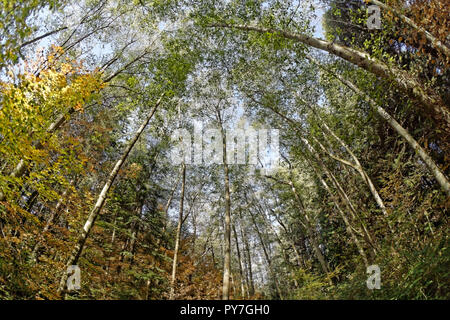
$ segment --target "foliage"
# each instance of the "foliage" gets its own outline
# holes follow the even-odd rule
[[[448,47],[448,6],[442,1],[384,1],[392,10],[383,11],[381,30],[367,30],[367,1],[322,0],[320,9],[314,1],[154,1],[32,1],[1,1],[0,7],[0,299],[220,299],[226,285],[227,251],[230,255],[230,299],[450,299],[449,293],[448,190],[443,186],[449,175],[449,81],[448,58],[442,46]],[[220,136],[201,143],[224,142],[229,146],[242,139],[248,127],[279,130],[279,163],[276,171],[267,171],[267,152],[252,160],[250,148],[245,149],[246,164],[186,163],[183,190],[180,166],[172,161],[174,130],[185,128],[192,134],[199,124],[225,134],[241,130],[232,141]],[[81,270],[81,290],[67,292],[58,286],[78,246],[77,263]],[[381,290],[368,290],[366,267],[376,264],[381,268]],[[441,46],[429,41],[421,27],[441,41]],[[317,14],[323,18],[323,40],[315,39],[320,32]],[[436,108],[427,108],[420,96],[434,100]],[[226,230],[230,231],[231,247],[227,247]],[[269,156],[278,151],[271,144]]]

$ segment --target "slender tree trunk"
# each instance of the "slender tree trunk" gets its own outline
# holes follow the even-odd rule
[[[291,234],[284,223],[283,222],[276,214],[274,214],[277,221],[283,229],[285,233],[288,240],[288,244],[291,246],[294,252],[297,262],[300,267],[306,268],[306,265],[302,256],[299,251]]]
[[[363,229],[363,235],[369,245],[371,245],[374,250],[375,255],[376,253],[376,248],[374,243],[364,223],[360,218],[356,210],[345,191],[332,173],[326,166],[322,161],[315,150],[309,142],[305,139],[301,138],[304,143],[308,149],[322,169],[324,173],[328,176],[336,188],[342,200],[346,205],[351,213],[353,218],[359,220]],[[359,241],[355,235],[354,239],[357,246]],[[349,223],[349,227],[353,235],[353,229]],[[363,253],[364,251],[361,245],[361,250]],[[363,256],[367,258],[364,252]],[[346,219],[344,222],[349,220]]]
[[[114,250],[114,245],[116,234],[117,217],[117,213],[114,217],[113,224],[113,231],[111,237],[111,243],[110,241],[111,247],[111,253],[108,258],[112,258]],[[108,262],[106,270],[106,274],[109,275],[110,271],[111,263],[111,259],[108,259]]]
[[[119,263],[117,267],[117,272],[118,276],[121,273],[123,264],[127,262],[127,253],[130,253],[129,265],[133,264],[136,239],[138,235],[140,227],[140,220],[142,215],[144,204],[142,200],[140,201],[136,198],[138,205],[136,208],[136,215],[132,217],[132,221],[130,225],[129,231],[128,233],[130,236],[126,238],[126,240],[123,245],[120,252],[120,256]]]
[[[214,247],[212,243],[210,243],[211,254],[213,265],[214,268],[216,266],[216,262],[214,250]]]
[[[242,262],[241,255],[238,238],[235,226],[233,223],[232,228],[235,241],[236,248],[238,260],[239,272],[240,276],[241,296],[245,298],[245,290],[244,286],[245,282],[244,279]]]
[[[123,164],[134,146],[156,111],[160,103],[163,96],[161,96],[158,100],[145,120],[128,144],[124,152],[113,168],[99,196],[95,205],[89,215],[82,230],[81,231],[77,242],[67,262],[66,267],[77,264],[79,258],[83,250],[86,241],[89,235],[90,231],[104,204],[108,193]],[[58,293],[62,294],[65,290],[68,276],[66,270],[63,270],[63,274],[61,278],[58,290]]]
[[[172,268],[170,288],[170,294],[169,299],[172,300],[174,299],[175,293],[176,276],[179,250],[181,235],[181,230],[183,222],[184,199],[185,189],[186,166],[183,161],[181,170],[182,172],[181,176],[182,178],[182,182],[180,200],[180,204],[178,222],[177,226],[175,243],[173,263]]]
[[[139,235],[141,224],[142,215],[143,211],[144,203],[142,202],[139,207],[139,213],[138,211],[139,218],[137,219],[132,231],[131,235],[130,244],[130,257],[129,262],[130,266],[133,264],[134,260],[134,256],[136,248],[136,242]]]
[[[317,163],[319,163],[322,168],[327,175],[336,187],[340,196],[346,205],[349,209],[351,213],[354,218],[360,220],[362,227],[364,232],[364,236],[375,252],[376,252],[376,248],[374,243],[363,221],[359,219],[359,217],[356,211],[348,196],[332,173],[328,169],[324,164],[316,152],[312,147],[309,141],[305,137],[300,137],[300,138],[310,151]],[[298,127],[295,121],[285,116],[273,108],[269,106],[268,108],[285,120],[292,124],[294,129],[301,134],[302,132]],[[354,232],[349,224],[350,230]],[[356,237],[354,241],[359,241]],[[365,252],[364,255],[366,257]]]
[[[231,286],[232,290],[231,289],[232,295],[232,297],[235,297],[236,295],[236,290],[235,275],[234,277],[233,272],[231,272],[230,275],[231,282]]]
[[[176,182],[171,191],[170,195],[166,204],[163,211],[164,215],[164,223],[162,229],[161,236],[157,239],[155,247],[157,251],[158,250],[160,249],[160,246],[167,229],[169,220],[168,211],[172,202],[174,194],[177,188],[181,175],[180,173],[180,177],[178,177]],[[150,291],[151,281],[149,278],[146,283],[146,296],[145,300],[148,300],[150,296]],[[150,270],[153,270],[154,266],[155,266],[156,260],[153,260],[150,266]]]
[[[197,234],[197,224],[196,213],[195,215],[193,211],[192,218],[192,226],[193,230],[192,235],[192,242],[191,247],[192,245],[191,253],[194,257],[196,253]]]
[[[162,228],[161,237],[158,238],[156,242],[156,248],[160,249],[159,248],[167,229],[169,221],[168,211],[172,202],[174,195],[175,192],[178,186],[179,180],[180,180],[182,175],[180,173],[180,176],[172,189],[169,197],[165,207],[164,208],[164,223]]]
[[[348,145],[339,137],[333,131],[316,111],[312,108],[310,108],[320,121],[320,123],[330,135],[338,141],[340,145],[344,148],[354,161],[354,164],[350,164],[349,162],[339,158],[335,157],[323,147],[319,141],[315,139],[321,147],[329,156],[338,161],[346,165],[351,167],[357,171],[360,175],[369,188],[369,189],[377,204],[380,208],[385,217],[388,217],[388,213],[383,201],[376,188],[372,181],[364,169],[359,160]],[[387,222],[389,228],[392,234],[393,230],[388,220]],[[306,101],[302,101],[307,105]]]
[[[255,288],[254,284],[252,266],[252,262],[250,252],[250,248],[247,236],[246,235],[243,230],[241,223],[240,226],[239,224],[240,228],[241,239],[243,240],[244,248],[244,254],[246,265],[246,270],[248,274],[248,282],[247,280],[249,292],[248,297],[252,297],[255,293]],[[242,215],[240,211],[240,218],[242,222]]]
[[[306,230],[309,236],[315,254],[322,268],[322,270],[327,276],[330,272],[330,270],[327,262],[321,251],[317,242],[317,239],[315,235],[312,222],[306,209],[294,185],[292,180],[290,179],[289,184],[293,193],[299,209],[303,214],[305,218],[305,222]]]
[[[349,209],[353,217],[354,218],[359,220],[363,229],[364,235],[367,241],[372,247],[376,254],[376,248],[375,244],[368,231],[364,223],[360,218],[355,208],[347,195],[340,184],[335,177],[326,167],[320,158],[307,139],[303,137],[301,137],[302,142],[306,145],[315,159],[321,166],[324,171],[336,187],[340,196],[346,205]],[[269,106],[268,108],[285,120],[292,124],[294,129],[301,134],[303,132],[298,127],[295,121],[285,116],[273,108]]]
[[[408,131],[404,128],[374,100],[368,95],[358,88],[355,84],[320,64],[313,59],[308,58],[320,67],[332,75],[358,95],[364,98],[375,111],[402,137],[419,156],[429,169],[431,173],[435,178],[445,192],[450,196],[450,183],[445,175],[436,164],[433,160],[411,135]]]
[[[285,299],[284,298],[279,285],[278,280],[274,271],[271,259],[270,258],[264,241],[260,231],[258,227],[254,216],[251,210],[252,209],[248,210],[252,219],[253,224],[256,231],[261,244],[263,250],[264,256],[268,265],[270,274],[275,284],[277,292],[281,300]]]
[[[366,267],[369,265],[367,257],[363,248],[359,240],[353,230],[350,223],[347,218],[340,206],[339,201],[323,178],[322,177],[322,176],[313,165],[314,164],[310,163],[314,170],[316,174],[316,175],[332,199],[339,213],[345,224],[347,233],[349,234],[356,246],[358,250],[358,251],[362,258]]]
[[[116,273],[118,277],[121,274],[123,265],[125,261],[125,253],[128,247],[129,247],[130,239],[131,238],[126,237],[126,238],[122,245],[119,253],[120,257],[119,258],[119,263],[117,264]],[[130,229],[130,231],[134,229],[134,228],[133,224]]]
[[[359,163],[359,161],[356,163],[351,163],[344,159],[338,157],[333,154],[328,150],[323,145],[318,139],[314,138],[314,141],[319,145],[320,149],[333,159],[343,164],[352,168],[358,172],[368,187],[370,191],[376,202],[382,211],[385,217],[388,218],[387,210],[378,192],[373,183],[363,168]],[[388,219],[387,221],[388,227],[392,235],[394,232],[390,223]]]
[[[68,112],[65,114],[60,114],[54,122],[50,124],[50,125],[47,129],[47,133],[52,134],[58,130],[62,125],[67,117],[71,115],[71,114],[75,112],[75,108],[70,108]],[[19,178],[25,174],[27,167],[27,163],[25,159],[21,159],[17,164],[9,176],[12,178]],[[0,192],[0,201],[4,201],[5,199],[5,195],[1,190]],[[42,147],[41,143],[37,142],[35,145],[37,149],[41,149]]]
[[[295,267],[290,261],[289,255],[288,254],[286,248],[283,247],[282,243],[278,237],[278,241],[280,245],[281,251],[282,249],[283,258],[285,262],[288,266],[289,273],[291,277],[294,284],[294,287],[297,288],[299,287],[298,280],[297,282],[295,271]]]
[[[217,115],[220,126],[222,138],[223,156],[224,181],[225,189],[225,223],[224,230],[225,228],[224,237],[224,271],[223,275],[222,298],[224,300],[228,300],[230,296],[230,285],[231,263],[231,202],[229,180],[229,168],[227,162],[226,137],[223,126],[222,120],[219,111],[217,111]]]
[[[286,244],[278,234],[278,232],[276,231],[271,223],[270,219],[266,219],[266,215],[264,213],[262,207],[260,211],[259,209],[260,215],[261,213],[264,218],[265,224],[275,237],[278,243],[283,255],[283,258],[288,267],[289,272],[294,282],[294,284],[296,288],[298,287],[298,283],[296,279],[295,274],[294,267],[295,267],[291,261],[286,248],[291,247],[291,245],[290,240],[286,241],[288,242],[287,246]],[[294,248],[294,253],[296,250],[294,246]]]
[[[434,110],[437,117],[444,122],[447,131],[450,126],[450,113],[438,94],[425,92],[419,80],[407,72],[392,66],[390,66],[374,58],[370,57],[368,53],[327,41],[319,39],[303,34],[293,33],[283,30],[253,26],[241,25],[216,24],[212,27],[232,28],[247,31],[253,31],[264,34],[276,34],[285,38],[300,42],[315,48],[331,53],[372,73],[377,76],[389,81],[394,81],[399,89],[409,96],[415,98],[430,110]]]

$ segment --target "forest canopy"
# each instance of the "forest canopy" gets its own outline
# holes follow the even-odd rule
[[[190,299],[450,299],[450,263],[448,210],[450,205],[450,7],[446,0],[245,0],[78,0],[5,0],[0,3],[0,299],[125,299],[129,300]]]

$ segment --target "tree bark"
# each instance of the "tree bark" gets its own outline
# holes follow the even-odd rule
[[[245,271],[246,269],[246,277],[248,274],[248,282],[247,280],[249,293],[248,294],[248,298],[252,297],[255,293],[255,289],[253,276],[252,263],[250,252],[250,248],[247,236],[243,229],[241,224],[240,225],[239,223],[241,238],[243,240],[244,248],[244,254],[246,266]],[[242,224],[242,214],[240,211],[239,213],[240,220]]]
[[[393,66],[389,66],[381,61],[371,57],[368,53],[327,41],[298,33],[293,33],[283,30],[253,26],[221,23],[212,25],[212,27],[232,28],[247,31],[253,31],[264,34],[269,33],[276,34],[288,39],[294,40],[310,46],[333,54],[388,81],[393,81],[399,89],[405,93],[408,97],[413,97],[429,109],[434,111],[437,117],[445,124],[446,130],[450,130],[450,112],[446,107],[440,96],[432,92],[430,93],[425,92],[419,80],[403,70],[397,68]]]
[[[291,247],[291,242],[289,237],[286,245],[285,241],[279,236],[279,234],[274,228],[271,222],[264,213],[263,209],[260,205],[259,207],[260,207],[259,213],[260,212],[264,218],[264,220],[265,224],[275,237],[278,243],[280,248],[283,255],[283,258],[288,267],[289,272],[294,282],[294,284],[296,288],[298,287],[298,283],[296,279],[295,272],[294,267],[295,269],[295,266],[290,260],[287,250],[288,247]],[[295,245],[294,247],[294,252],[296,252]],[[298,262],[299,261],[297,256],[296,255],[297,261]]]
[[[369,104],[391,127],[395,131],[402,137],[419,156],[428,168],[443,190],[450,196],[450,183],[445,175],[427,153],[411,135],[408,131],[404,128],[374,100],[368,95],[358,88],[355,84],[311,59],[310,60],[314,62],[320,67],[332,75],[358,95],[365,99]]]
[[[177,267],[180,242],[181,234],[181,230],[184,219],[183,220],[184,200],[185,188],[186,166],[183,161],[181,170],[182,172],[181,176],[182,180],[180,200],[180,204],[178,222],[177,226],[175,243],[173,263],[172,268],[170,288],[170,294],[169,299],[173,301],[175,294],[175,287]]]
[[[322,268],[322,270],[327,276],[330,272],[329,266],[319,247],[314,231],[311,219],[294,185],[292,180],[290,178],[289,184],[293,193],[299,209],[303,212],[305,219],[306,230],[310,239],[315,254]]]
[[[265,244],[261,233],[258,227],[254,216],[250,208],[249,210],[248,210],[252,219],[253,224],[256,231],[261,244],[263,250],[264,256],[268,265],[270,274],[275,284],[277,292],[281,300],[285,299],[284,298],[279,285],[278,280],[274,271],[271,259],[270,258]]]
[[[224,247],[224,271],[223,275],[222,298],[224,300],[228,300],[230,296],[230,285],[231,263],[231,202],[229,180],[229,168],[227,163],[226,136],[224,131],[223,124],[219,110],[217,110],[217,118],[220,125],[222,139],[223,157],[224,180],[225,190],[225,226],[224,239],[225,240]]]
[[[63,205],[64,200],[68,193],[68,189],[66,189],[63,193],[57,204],[54,209],[51,213],[41,233],[41,236],[44,236],[48,231],[50,227],[59,215],[61,209]],[[41,247],[41,240],[38,240],[33,249],[31,255],[31,261],[36,262],[36,259],[37,253]],[[73,181],[69,182],[72,183]]]
[[[241,255],[238,238],[235,225],[233,223],[232,228],[234,236],[237,254],[238,259],[239,273],[240,277],[241,295],[244,299],[245,297],[245,287],[244,289],[245,284]]]
[[[105,202],[108,193],[123,164],[126,160],[129,154],[153,116],[161,102],[163,94],[158,100],[145,120],[134,136],[129,142],[124,152],[110,173],[99,196],[95,205],[89,215],[82,230],[81,231],[77,242],[66,264],[66,268],[71,265],[76,265],[81,254],[91,229],[95,222]],[[64,293],[68,276],[66,270],[63,270],[63,274],[60,281],[58,292],[60,294]]]
[[[339,201],[320,174],[315,167],[311,164],[316,174],[316,175],[332,199],[339,213],[345,224],[347,233],[349,234],[356,246],[358,250],[358,251],[362,258],[366,267],[369,266],[368,260],[364,250],[359,240],[353,230],[349,221],[341,208],[339,204]]]
[[[350,211],[354,219],[360,220],[363,231],[363,236],[366,240],[368,244],[372,246],[372,247],[376,255],[376,248],[372,238],[365,225],[359,216],[356,210],[345,191],[330,170],[326,166],[322,161],[315,150],[311,145],[306,139],[302,138],[302,140],[308,149],[324,172],[328,177],[336,188],[342,200],[346,205]],[[356,244],[362,253],[363,257],[367,260],[367,256],[365,255],[364,251],[360,245],[359,246],[359,241],[355,235],[354,237],[353,229],[348,221],[346,217],[344,221],[348,226],[351,233],[350,235],[354,238]],[[325,189],[332,191],[328,189],[328,185]],[[334,196],[331,192],[330,196]],[[321,179],[321,176],[318,178]]]
[[[372,239],[365,225],[357,213],[355,208],[350,200],[348,196],[345,192],[342,187],[334,176],[326,167],[316,152],[312,147],[309,141],[302,136],[300,138],[310,151],[317,163],[319,163],[322,168],[327,175],[333,183],[337,189],[338,193],[346,205],[349,209],[351,214],[352,214],[353,218],[360,220],[364,233],[364,235],[367,241],[372,247],[375,253],[376,251],[375,244]],[[281,117],[290,123],[296,131],[302,134],[302,130],[298,128],[297,123],[293,120],[289,118],[273,108],[269,106],[267,107]]]
[[[330,135],[338,141],[340,145],[344,148],[354,161],[354,164],[350,164],[350,163],[342,159],[335,157],[323,147],[321,143],[316,139],[322,150],[326,152],[329,156],[338,161],[346,165],[351,167],[357,171],[360,175],[368,187],[377,204],[380,208],[385,217],[388,217],[388,213],[383,201],[376,188],[372,181],[364,169],[359,160],[346,143],[339,137],[333,131],[316,111],[312,108],[310,108],[320,121],[321,124]],[[390,232],[393,233],[393,230],[388,220],[387,222]],[[303,102],[308,106],[308,105],[304,100]]]
[[[171,191],[170,195],[166,204],[164,208],[164,221],[161,234],[161,237],[159,237],[156,243],[156,248],[159,249],[159,247],[163,239],[163,237],[166,232],[168,226],[169,220],[168,211],[172,202],[172,201],[180,179],[181,177],[181,173],[179,177],[178,177],[176,182]]]

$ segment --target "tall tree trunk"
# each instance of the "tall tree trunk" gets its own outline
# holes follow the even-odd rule
[[[359,161],[355,163],[352,163],[344,159],[339,158],[330,152],[318,139],[314,138],[314,141],[319,145],[320,149],[326,153],[331,158],[348,166],[354,169],[359,173],[363,180],[369,188],[373,197],[387,219],[387,224],[389,229],[392,234],[394,234],[391,224],[388,219],[388,215],[387,210],[378,192],[373,183],[363,168],[360,164]]]
[[[381,61],[371,57],[368,53],[327,41],[309,36],[305,34],[293,33],[286,31],[277,29],[243,25],[231,24],[214,24],[213,27],[233,28],[248,31],[253,31],[264,34],[275,34],[285,38],[290,39],[333,54],[370,72],[386,80],[395,82],[397,87],[410,97],[413,97],[429,109],[434,111],[438,120],[442,120],[447,131],[450,129],[450,112],[446,107],[440,96],[433,92],[427,93],[417,78],[405,71],[386,64]]]
[[[224,270],[223,275],[222,298],[224,300],[228,300],[230,295],[230,285],[231,263],[231,202],[229,180],[229,168],[227,163],[226,136],[224,131],[223,124],[219,110],[217,110],[217,117],[220,124],[221,133],[222,137],[223,157],[224,180],[225,190],[225,214],[224,249]]]
[[[254,216],[250,208],[249,210],[248,210],[252,219],[253,224],[256,231],[262,247],[264,255],[265,258],[269,268],[269,272],[273,281],[274,281],[276,288],[278,294],[281,300],[284,300],[283,295],[279,285],[279,283],[274,270],[272,262],[270,258],[264,241],[260,231],[258,227]]]
[[[167,229],[169,221],[168,211],[172,202],[174,195],[175,192],[178,186],[179,181],[181,178],[182,174],[181,172],[179,177],[178,177],[176,182],[171,191],[170,195],[164,208],[164,221],[161,234],[161,237],[158,238],[156,242],[156,248],[159,249],[159,247],[162,241]]]
[[[366,267],[369,265],[367,257],[363,248],[359,240],[353,230],[350,223],[347,218],[345,214],[341,208],[339,204],[339,201],[323,178],[322,177],[322,176],[313,165],[314,164],[310,163],[314,170],[316,174],[316,175],[332,199],[339,213],[345,224],[347,233],[349,234],[356,246],[358,250],[358,251],[362,258]]]
[[[277,221],[283,229],[285,233],[288,240],[288,243],[292,248],[294,252],[299,267],[307,268],[305,262],[296,245],[293,237],[286,226],[283,222],[280,217],[278,217],[274,212],[274,215]]]
[[[289,184],[294,195],[298,207],[303,214],[305,218],[305,222],[306,230],[310,239],[311,243],[313,247],[313,250],[318,260],[325,275],[328,275],[330,272],[329,266],[319,247],[316,236],[314,231],[312,222],[307,210],[303,203],[300,196],[297,191],[291,177],[290,178]]]
[[[317,153],[313,148],[310,142],[302,136],[300,138],[302,142],[306,145],[315,159],[320,165],[324,171],[333,183],[337,189],[338,193],[348,208],[349,208],[350,212],[354,218],[359,220],[363,228],[364,236],[375,252],[376,250],[375,244],[372,239],[364,223],[360,218],[355,208],[347,195],[340,184],[334,176],[327,167],[326,167]],[[287,117],[278,111],[273,108],[269,106],[267,107],[282,118],[289,122],[292,126],[299,134],[303,133],[295,121]],[[358,241],[356,237],[354,241]]]
[[[241,255],[238,238],[235,226],[235,224],[233,224],[232,227],[234,237],[236,248],[238,260],[239,271],[240,277],[241,295],[244,299],[245,297],[245,287],[244,289],[245,282],[244,278],[242,262]]]
[[[184,219],[183,220],[184,200],[185,188],[186,166],[183,161],[181,170],[182,172],[181,176],[182,180],[180,200],[180,204],[178,222],[177,226],[175,243],[173,263],[172,268],[170,288],[170,294],[169,299],[172,300],[174,299],[175,291],[176,276],[179,250],[181,234],[181,230]]]
[[[248,297],[252,297],[255,293],[255,289],[253,276],[252,263],[250,252],[250,248],[247,236],[243,229],[241,224],[240,224],[239,223],[241,238],[243,240],[244,248],[244,255],[246,264],[246,268],[245,268],[248,275],[248,282],[247,280],[249,292]],[[239,211],[241,223],[242,223],[242,213]]]
[[[132,265],[134,261],[134,256],[136,248],[136,242],[140,232],[142,215],[143,211],[144,203],[142,202],[139,207],[138,216],[138,218],[135,223],[132,230],[130,242],[130,250],[129,248],[130,255],[129,264]]]
[[[367,94],[361,90],[353,83],[330,69],[325,67],[309,57],[310,60],[332,75],[358,95],[365,99],[374,110],[376,112],[402,137],[419,156],[429,169],[431,173],[435,178],[445,192],[450,196],[450,183],[445,175],[436,164],[433,160],[411,135],[408,131],[404,128],[374,100]]]
[[[280,237],[278,233],[273,226],[271,222],[264,213],[263,209],[259,205],[260,209],[259,212],[264,218],[264,220],[265,224],[275,237],[278,243],[283,255],[283,258],[288,267],[289,272],[294,282],[294,284],[296,288],[298,287],[298,283],[295,276],[294,264],[290,261],[290,258],[287,252],[287,248],[292,246],[290,240],[286,241],[289,243],[285,244],[287,243]],[[294,247],[294,252],[296,252],[295,245]]]
[[[117,216],[117,212],[114,217],[113,224],[113,230],[112,232],[110,245],[111,247],[111,253],[109,256],[108,262],[106,270],[106,274],[109,275],[111,266],[111,259],[113,256],[114,250],[114,246],[116,235]]]
[[[336,188],[338,193],[345,204],[351,213],[353,218],[360,220],[363,229],[363,236],[366,240],[368,244],[372,246],[375,254],[376,254],[376,248],[374,243],[363,221],[359,219],[359,215],[357,213],[352,203],[340,184],[330,170],[326,166],[320,158],[315,150],[309,142],[305,139],[301,138],[304,143],[317,162],[324,172],[328,177]],[[359,242],[358,238],[354,234],[353,229],[346,216],[344,215],[345,218],[344,221],[348,226],[350,233],[362,256],[365,261],[367,261],[367,257],[362,247]],[[329,192],[332,197],[334,196],[331,191],[328,187],[324,185],[325,189]],[[318,179],[323,179],[320,175]],[[316,174],[319,175],[319,173]]]
[[[327,124],[324,120],[313,108],[309,107],[318,118],[320,122],[320,126],[324,128],[332,137],[336,139],[339,143],[346,151],[350,155],[354,162],[354,164],[349,163],[349,162],[334,156],[323,147],[317,139],[315,139],[321,147],[329,156],[338,161],[346,165],[351,167],[357,171],[360,175],[368,187],[377,204],[380,208],[385,217],[388,217],[388,213],[383,201],[376,188],[372,181],[364,169],[360,162],[358,158],[353,152],[349,146],[339,137],[335,133]],[[392,234],[394,232],[388,220],[388,226]],[[308,106],[308,104],[303,99],[303,103]]]
[[[193,211],[192,218],[192,229],[193,227],[192,237],[191,248],[192,246],[191,252],[192,256],[195,256],[196,252],[197,234],[197,222],[196,213],[195,215]]]
[[[180,173],[180,177],[178,177],[172,189],[166,204],[163,211],[164,215],[164,221],[162,229],[161,236],[157,239],[155,247],[157,251],[158,250],[160,249],[160,246],[167,229],[169,220],[168,211],[172,202],[174,194],[177,188],[181,175]],[[150,296],[150,291],[151,281],[149,278],[146,283],[146,296],[145,300],[148,300]],[[154,267],[157,260],[153,259],[149,269],[153,270]]]
[[[66,267],[61,278],[58,290],[59,295],[60,294],[64,293],[68,276],[66,270],[68,266],[76,265],[81,254],[91,229],[95,222],[105,202],[108,193],[123,164],[134,146],[156,111],[161,102],[162,95],[158,100],[145,120],[128,144],[124,152],[113,168],[108,177],[94,207],[91,211],[80,234],[72,252],[66,264]]]

